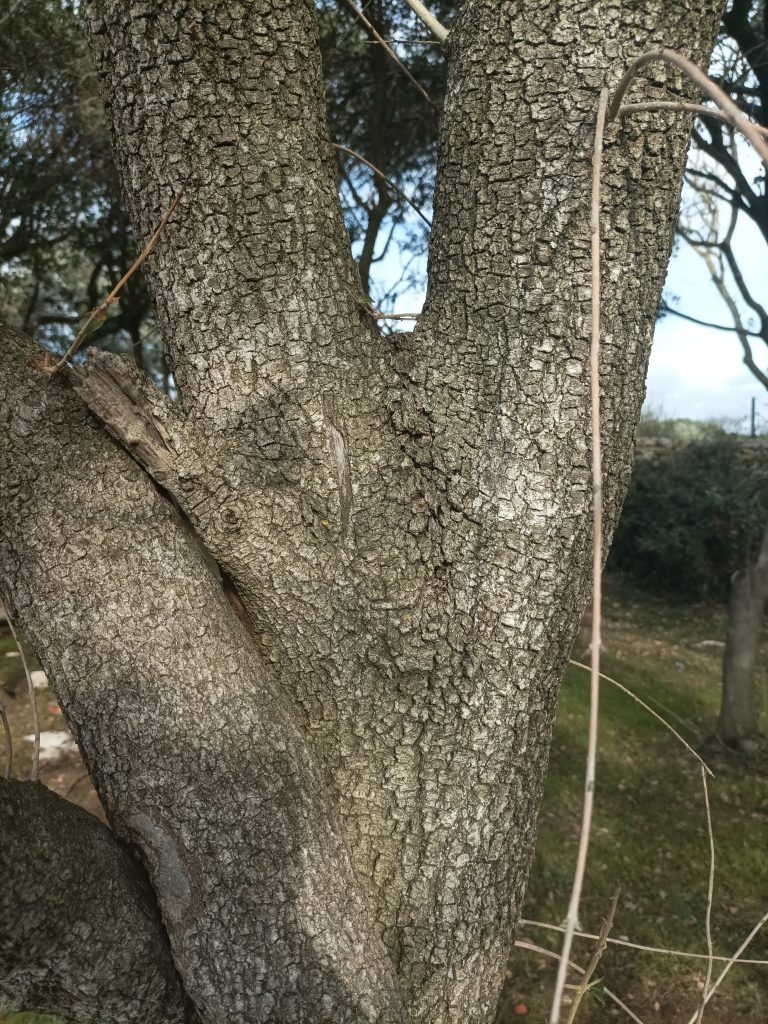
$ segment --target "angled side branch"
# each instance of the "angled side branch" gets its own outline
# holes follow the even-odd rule
[[[160,906],[174,958],[186,991],[205,1018],[239,1024],[266,1019],[311,1019],[319,1002],[338,1024],[399,1022],[402,1015],[393,973],[341,835],[331,794],[295,712],[227,601],[221,583],[175,511],[128,457],[107,439],[60,377],[34,373],[29,368],[35,347],[11,329],[1,329],[4,359],[0,365],[0,471],[6,488],[0,507],[0,577],[8,583],[19,621],[45,667],[116,833],[139,848]],[[162,435],[139,416],[137,451],[163,456]],[[120,420],[134,431],[130,395],[123,394]]]
[[[101,84],[128,211],[139,241],[146,241],[190,174],[195,186],[187,191],[183,211],[144,266],[184,407],[221,426],[248,404],[264,378],[299,389],[343,350],[355,349],[361,333],[357,304],[359,285],[342,219],[336,184],[336,164],[327,129],[317,28],[312,4],[257,1],[244,5],[233,30],[231,10],[225,0],[152,0],[147,4],[112,0],[83,4],[84,18]]]

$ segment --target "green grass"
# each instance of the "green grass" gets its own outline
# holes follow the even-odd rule
[[[645,944],[705,953],[704,923],[709,857],[701,775],[695,761],[658,722],[629,698],[605,682],[601,690],[599,750],[595,815],[580,921],[587,931],[598,932],[613,890],[620,884],[622,893],[613,933]],[[724,622],[721,611],[634,600],[626,593],[608,603],[602,668],[665,716],[695,748],[713,730],[719,705],[720,649],[696,650],[691,645],[703,639],[723,639]],[[709,783],[717,866],[712,924],[716,954],[730,955],[768,907],[768,782],[764,774],[744,772],[743,766],[717,756],[716,778]],[[563,686],[540,822],[538,841],[524,914],[529,918],[558,924],[565,917],[576,855],[582,801],[589,692],[588,674],[572,667]],[[598,971],[643,1020],[686,1023],[695,1008],[706,964],[610,949]],[[764,1024],[768,1017],[768,967],[735,968],[705,1013],[706,1024]],[[555,963],[523,951],[513,954],[502,1020],[520,1019],[510,1009],[521,1002],[528,1008],[527,1021],[546,1021]],[[582,1022],[614,1019],[608,1006],[584,1005],[578,1019]],[[556,949],[552,933],[526,927],[519,937]],[[757,937],[748,956],[768,959],[768,935]],[[591,953],[591,943],[576,942],[576,959],[585,964]],[[576,644],[575,655],[584,655],[585,637]]]

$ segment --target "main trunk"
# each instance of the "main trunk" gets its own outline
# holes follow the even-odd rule
[[[185,195],[148,267],[157,313],[181,396],[172,404],[126,361],[93,353],[73,388],[134,460],[78,412],[71,390],[26,371],[23,343],[11,338],[12,367],[1,368],[9,427],[0,443],[13,491],[3,503],[3,572],[11,600],[58,690],[114,829],[143,854],[185,990],[208,1021],[351,1021],[486,1022],[492,1019],[530,862],[558,684],[588,593],[590,532],[588,392],[590,154],[599,88],[616,82],[630,59],[659,41],[705,60],[717,23],[717,3],[466,1],[452,32],[426,311],[414,335],[381,338],[358,303],[360,291],[341,222],[325,119],[312,5],[281,0],[132,3],[110,0],[85,5],[127,201],[138,238],[146,238],[182,186]],[[688,124],[678,114],[659,127],[648,115],[609,131],[605,181],[603,389],[608,540],[627,484],[650,339],[676,215]]]

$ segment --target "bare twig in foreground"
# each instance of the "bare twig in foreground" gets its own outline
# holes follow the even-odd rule
[[[560,960],[560,954],[552,950],[537,945],[524,940],[515,940],[515,947],[528,950],[556,960]],[[603,990],[608,998],[617,1006],[636,1024],[643,1024],[639,1017],[614,993],[605,986]],[[584,969],[573,962],[569,962],[568,966],[580,974],[584,974]]]
[[[332,143],[333,148],[349,155],[366,165],[403,199],[431,229],[432,223],[415,203],[389,178],[380,169],[361,154],[353,149],[338,143]]]
[[[697,1024],[701,1024],[707,1000],[707,996],[712,974],[714,956],[711,929],[711,916],[714,885],[715,863],[715,855],[714,840],[706,773],[702,767],[701,772],[705,804],[710,857],[709,862],[709,874],[705,925],[708,956],[707,969],[700,1004],[698,1009]]]
[[[12,735],[4,702],[0,698],[0,717],[3,726],[5,741],[5,762],[4,777],[7,779],[11,778],[13,758],[13,748]]]
[[[420,0],[405,0],[417,16],[430,30],[437,39],[443,44],[448,36],[448,30],[431,13]]]
[[[611,122],[617,117],[626,90],[641,68],[658,61],[677,67],[685,73],[687,77],[714,101],[730,118],[735,126],[751,143],[768,168],[768,143],[760,130],[750,122],[746,115],[731,98],[696,65],[676,51],[666,48],[659,49],[647,52],[634,61],[622,77],[614,92],[607,116],[607,121]]]
[[[767,910],[739,947],[723,969],[718,977],[709,989],[704,998],[705,1005],[709,1002],[730,970],[733,965],[738,962],[741,954],[766,923],[768,920],[768,912]],[[696,1024],[698,1013],[698,1009],[692,1016],[687,1024]]]
[[[658,721],[675,736],[678,740],[698,762],[700,766],[713,778],[713,773],[700,756],[670,724],[660,715],[631,690],[615,679],[601,672],[600,678],[612,684],[632,699]],[[569,664],[589,672],[590,666],[569,658]]]
[[[61,370],[79,349],[87,338],[91,325],[95,322],[105,322],[110,305],[118,301],[119,294],[123,286],[133,275],[154,249],[169,220],[179,203],[184,193],[186,186],[186,181],[165,213],[158,227],[131,266],[100,305],[96,309],[92,310],[73,342],[63,356],[51,367],[46,361],[41,368],[52,374]]]
[[[608,914],[603,922],[594,951],[572,1001],[566,1024],[573,1024],[580,1004],[584,996],[591,986],[591,980],[607,944],[607,939],[613,923],[621,889],[617,889],[612,898]]]
[[[435,104],[429,95],[387,43],[371,22],[365,15],[353,2],[353,0],[344,0],[346,5],[382,46],[391,58],[416,88],[429,105],[435,109],[437,109]]]
[[[574,931],[576,927],[588,852],[593,807],[596,769],[600,652],[602,557],[602,468],[601,464],[599,359],[600,339],[600,186],[604,130],[609,91],[605,88],[601,91],[597,116],[593,152],[591,223],[592,255],[592,323],[590,361],[593,505],[593,562],[591,672],[589,733],[583,811],[576,868],[566,920],[561,959],[558,968],[550,1018],[551,1024],[559,1024],[561,1007]]]
[[[614,945],[647,953],[661,955],[702,960],[709,959],[708,954],[646,945],[611,937],[607,937],[607,944]],[[529,919],[521,919],[518,926],[536,928],[563,933],[564,926]],[[733,962],[744,965],[768,966],[768,960],[742,958]],[[574,938],[586,939],[594,941],[600,938],[598,934],[575,930]],[[720,962],[729,963],[733,961],[731,957],[714,955],[712,960]]]
[[[31,781],[37,781],[38,777],[40,742],[40,726],[35,691],[23,646],[19,641],[11,615],[6,608],[6,617],[22,661],[27,683],[32,712],[34,733],[33,757],[30,777]]]
[[[665,111],[694,113],[698,116],[708,116],[740,129],[740,125],[728,114],[716,108],[712,108],[701,104],[679,101],[654,101],[622,104],[618,111],[617,117],[621,117],[633,112],[661,112]],[[761,135],[768,136],[768,129],[757,124],[753,124],[754,129]]]

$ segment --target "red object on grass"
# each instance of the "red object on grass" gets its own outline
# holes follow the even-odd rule
[[[515,1005],[514,1010],[515,1015],[528,1015],[528,1007],[522,1002]]]

